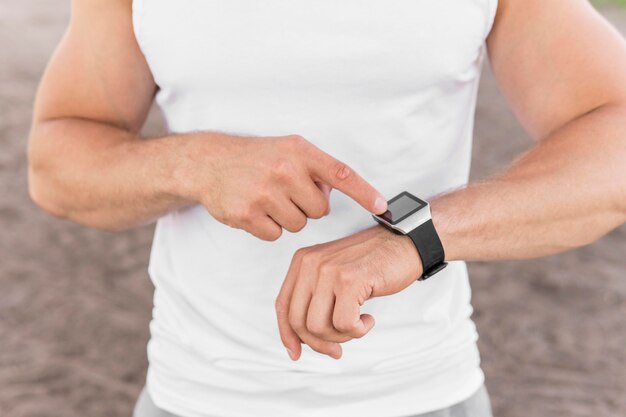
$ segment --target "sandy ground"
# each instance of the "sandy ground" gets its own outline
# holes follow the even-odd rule
[[[23,0],[0,0],[0,416],[21,417],[128,416],[145,376],[147,329],[150,314],[152,289],[146,271],[152,227],[114,234],[91,230],[51,218],[33,206],[27,195],[25,148],[33,96],[38,79],[68,17],[67,1]],[[475,263],[470,265],[476,321],[481,335],[479,343],[496,417],[556,416],[626,416],[626,228],[621,228],[592,246],[567,254],[527,262]],[[487,71],[482,87],[477,115],[474,178],[487,176],[531,143],[510,114]],[[626,32],[626,13],[607,9],[607,16]],[[147,130],[158,131],[159,122],[152,118]]]

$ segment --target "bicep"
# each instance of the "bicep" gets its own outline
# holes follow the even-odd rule
[[[148,66],[133,34],[131,0],[75,0],[72,9],[72,16],[69,26],[50,60],[40,83],[35,103],[34,122],[65,118],[78,118],[96,121],[120,127],[130,131],[138,131],[144,122],[150,107],[156,87]]]
[[[601,106],[623,99],[626,95],[626,46],[620,34],[584,0],[500,0],[496,21],[487,41],[491,65],[499,87],[522,124],[535,139],[540,139],[569,122]]]

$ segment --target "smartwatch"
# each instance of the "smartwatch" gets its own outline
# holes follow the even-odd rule
[[[423,273],[417,280],[422,281],[432,276],[447,266],[444,250],[439,237],[432,221],[430,206],[428,202],[420,199],[405,190],[388,201],[388,210],[380,215],[372,215],[376,221],[394,233],[401,234],[408,236],[415,246],[422,261]]]

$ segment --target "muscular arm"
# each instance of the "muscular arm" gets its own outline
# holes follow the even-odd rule
[[[74,1],[70,25],[49,64],[41,81],[36,100],[29,145],[29,186],[33,200],[55,215],[100,228],[119,229],[143,223],[173,208],[188,203],[170,192],[175,150],[185,138],[140,139],[138,131],[146,119],[156,87],[146,63],[135,41],[131,20],[131,0],[81,0]]]
[[[597,14],[585,0],[500,0],[496,23],[487,41],[491,62],[498,84],[520,121],[536,141],[536,145],[491,179],[431,199],[433,221],[440,235],[448,260],[497,260],[540,257],[589,244],[626,221],[626,46],[620,35]],[[413,284],[423,271],[413,244],[408,237],[392,234],[381,226],[374,226],[352,236],[298,250],[295,254],[275,304],[281,339],[292,359],[297,360],[302,353],[301,342],[318,352],[337,358],[342,356],[341,343],[366,335],[374,325],[374,317],[360,313],[360,307],[368,298],[394,294]]]
[[[591,243],[626,221],[626,46],[621,36],[583,0],[501,0],[496,22],[488,41],[490,60],[498,84],[518,118],[538,144],[521,156],[500,174],[491,179],[439,197],[432,202],[433,220],[441,236],[448,260],[488,260],[530,258],[556,253]]]
[[[211,131],[149,139],[140,137],[138,132],[145,120],[156,89],[150,70],[136,42],[132,27],[131,0],[75,0],[69,27],[47,68],[38,91],[29,145],[29,187],[32,198],[38,205],[57,216],[90,226],[114,230],[122,229],[148,222],[174,209],[195,203],[202,204],[215,219],[232,227],[242,229],[264,240],[276,240],[284,228],[295,233],[304,227],[308,218],[320,218],[328,213],[328,194],[330,187],[342,191],[371,212],[382,213],[387,209],[384,197],[348,166],[322,151],[297,134],[267,137],[240,136]]]

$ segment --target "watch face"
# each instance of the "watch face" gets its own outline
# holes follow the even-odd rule
[[[407,192],[404,192],[388,201],[388,211],[378,216],[394,226],[409,216],[427,206],[426,202],[418,198]]]

